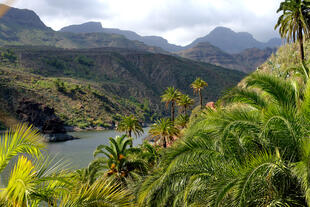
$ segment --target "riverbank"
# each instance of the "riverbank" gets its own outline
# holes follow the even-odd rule
[[[74,126],[65,126],[66,131],[69,132],[84,132],[99,131],[99,132],[102,131],[111,130],[115,130],[117,129],[117,125],[109,127],[99,127],[101,126],[91,127],[81,128]],[[142,123],[142,127],[145,128],[149,127],[154,123]]]

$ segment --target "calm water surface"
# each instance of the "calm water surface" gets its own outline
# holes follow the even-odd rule
[[[52,157],[57,155],[57,160],[61,158],[70,162],[73,169],[74,168],[79,168],[86,167],[93,158],[93,152],[97,147],[98,145],[105,144],[109,145],[108,137],[114,137],[122,134],[113,130],[107,130],[105,131],[99,131],[77,132],[73,132],[68,134],[81,139],[64,142],[56,143],[48,143],[48,152]],[[142,144],[143,140],[147,135],[149,128],[144,128],[144,132],[141,136],[134,139],[134,146],[139,145],[137,144]]]

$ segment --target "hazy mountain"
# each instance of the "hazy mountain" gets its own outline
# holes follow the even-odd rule
[[[230,29],[225,27],[217,27],[207,35],[203,37],[197,39],[190,44],[191,45],[186,46],[187,49],[193,47],[199,43],[204,42],[208,42],[213,45],[228,53],[235,54],[235,53],[239,53],[246,49],[252,48],[256,48],[263,49],[269,47],[273,48],[274,47],[278,47],[280,46],[282,42],[280,38],[274,38],[269,41],[266,43],[261,42],[256,40],[250,33],[242,32],[237,33]]]
[[[236,70],[242,71],[248,73],[253,71],[260,65],[268,59],[272,53],[276,51],[276,49],[267,48],[263,49],[253,48],[244,50],[240,53],[236,54],[231,54],[227,53],[216,47],[207,42],[200,42],[202,43],[197,43],[197,45],[191,48],[178,52],[177,54],[183,57],[198,61],[204,62]]]
[[[165,50],[170,52],[174,52],[178,51],[182,49],[182,47],[177,45],[169,44],[167,40],[161,37],[157,36],[141,36],[134,32],[126,30],[115,29],[111,28],[103,28],[101,23],[99,22],[88,22],[78,25],[73,25],[65,27],[60,30],[62,32],[85,33],[96,33],[100,32],[110,34],[117,34],[125,36],[127,39],[140,41],[148,45],[153,46],[159,47]]]
[[[0,26],[1,32],[9,30],[10,28],[21,29],[19,28],[35,29],[46,30],[50,31],[51,29],[44,24],[36,13],[33,11],[25,9],[20,9],[12,8],[8,10],[8,11],[5,15],[0,18]],[[1,4],[0,5],[4,6],[6,5]]]

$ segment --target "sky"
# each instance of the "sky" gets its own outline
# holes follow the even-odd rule
[[[267,41],[271,38],[278,37],[278,33],[274,29],[278,16],[276,12],[282,0],[16,0],[11,6],[19,8],[24,8],[34,10],[45,24],[55,30],[58,30],[65,26],[84,23],[90,21],[100,21],[105,28],[116,28],[134,31],[143,36],[150,35],[156,35],[164,37],[171,43],[179,45],[185,45],[190,43],[197,38],[207,35],[211,31],[218,26],[223,26],[228,27],[237,32],[249,32],[257,39],[261,41]]]

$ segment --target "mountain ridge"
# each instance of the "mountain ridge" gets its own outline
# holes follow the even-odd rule
[[[182,50],[191,48],[202,42],[208,42],[226,52],[231,54],[235,53],[239,53],[246,49],[252,48],[256,48],[263,49],[270,47],[279,47],[283,41],[279,38],[272,38],[266,42],[261,42],[255,39],[251,33],[245,32],[235,32],[229,28],[225,27],[218,26],[208,34],[206,36],[198,38],[188,45],[184,46],[180,46],[171,44],[165,39],[161,37],[157,36],[140,36],[135,32],[127,30],[116,29],[110,28],[103,28],[101,22],[85,22],[87,23],[66,26],[58,31],[64,32],[83,33],[101,32],[104,33],[114,34],[112,33],[123,35],[127,38],[131,40],[137,40],[143,42],[148,45],[160,47],[165,50],[169,52],[178,52]]]
[[[253,48],[246,49],[239,53],[235,54],[230,54],[221,50],[221,49],[207,42],[201,42],[191,48],[183,50],[177,53],[179,56],[197,61],[204,62],[231,69],[241,71],[246,73],[250,73],[254,71],[257,67],[263,63],[269,58],[271,54],[276,52],[276,49],[272,48],[267,48],[263,49]]]
[[[190,44],[184,47],[187,49],[193,47],[199,43],[204,42],[208,42],[213,45],[228,53],[233,54],[239,53],[245,50],[245,49],[254,48],[262,49],[270,47],[272,48],[281,46],[282,40],[279,38],[272,38],[268,41],[264,43],[259,41],[254,38],[252,34],[245,32],[235,32],[229,28],[221,26],[217,27],[213,30],[207,35],[203,37],[201,37],[195,40]]]

